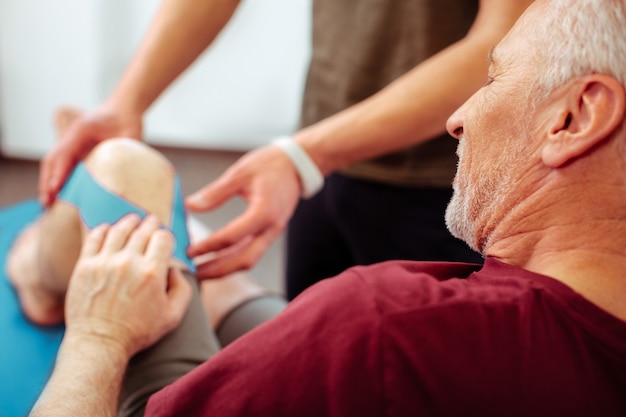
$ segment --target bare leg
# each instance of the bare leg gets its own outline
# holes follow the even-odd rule
[[[68,281],[79,253],[86,227],[82,223],[77,209],[59,200],[33,224],[19,236],[8,257],[8,269],[9,277],[16,289],[24,312],[29,319],[38,324],[47,325],[60,323],[63,319],[64,296]],[[156,214],[165,226],[170,222],[174,184],[174,171],[170,163],[158,152],[139,142],[131,139],[112,139],[97,146],[85,160],[85,165],[95,179],[106,188],[121,196],[147,211]]]
[[[22,231],[11,248],[7,258],[7,270],[9,279],[17,291],[23,311],[30,320],[39,325],[54,325],[62,322],[64,317],[63,305],[67,281],[78,255],[81,242],[81,228],[78,214],[74,208],[56,203],[41,217]],[[78,110],[70,107],[64,107],[55,112],[54,124],[60,136],[75,118],[81,114]],[[50,258],[56,254],[49,252],[50,246],[44,243],[57,244],[57,256],[51,263]]]
[[[64,315],[63,306],[65,290],[59,290],[56,283],[43,278],[39,260],[40,254],[39,238],[41,234],[41,221],[38,220],[22,231],[10,251],[7,258],[7,269],[8,277],[17,292],[23,312],[33,322],[40,325],[54,325],[62,322]],[[73,239],[68,231],[68,240],[63,243],[66,243]]]

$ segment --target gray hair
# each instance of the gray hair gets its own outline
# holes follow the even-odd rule
[[[550,0],[545,8],[546,18],[539,27],[533,28],[536,37],[542,44],[537,53],[540,62],[548,64],[537,82],[538,101],[550,91],[565,84],[570,79],[592,73],[600,73],[610,75],[626,87],[626,0]]]

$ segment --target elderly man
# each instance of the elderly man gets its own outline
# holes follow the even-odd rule
[[[151,397],[145,414],[149,416],[308,415],[407,416],[411,415],[552,416],[626,416],[626,167],[624,115],[626,100],[626,2],[622,0],[538,0],[491,53],[488,83],[448,120],[448,130],[459,139],[459,165],[454,196],[446,215],[450,230],[487,256],[484,267],[465,264],[396,262],[354,268],[307,291],[275,319],[246,335],[186,376]],[[68,331],[55,373],[33,415],[114,415],[119,386],[128,358],[172,325],[174,314],[160,314],[120,298],[123,314],[75,294],[88,293],[93,284],[81,279],[87,274],[105,291],[115,293],[107,274],[118,269],[109,263],[94,264],[93,258],[115,255],[147,231],[142,225],[133,234],[128,222],[105,233],[102,229],[90,235],[71,283],[67,301]],[[158,311],[179,311],[183,302],[175,290],[169,302],[165,289],[166,267],[161,267],[153,280],[145,280],[141,273],[127,272],[123,283],[143,282],[162,304]],[[150,248],[166,237],[156,236],[139,246]],[[124,325],[123,317],[135,326]]]

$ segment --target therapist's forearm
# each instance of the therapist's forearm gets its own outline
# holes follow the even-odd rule
[[[490,47],[486,44],[478,44],[467,47],[461,42],[437,55],[397,80],[376,95],[333,116],[296,133],[293,138],[300,143],[325,175],[355,162],[365,160],[427,141],[445,131],[446,119],[485,81],[487,70],[486,56]],[[481,61],[474,58],[477,53],[486,58]]]
[[[118,410],[118,399],[126,367],[129,359],[124,351],[113,345],[96,341],[69,337],[65,336],[57,360],[54,372],[45,389],[32,411],[29,417],[82,417],[86,416],[95,417],[116,417]]]
[[[448,117],[486,81],[488,65],[487,54],[503,37],[532,0],[480,0],[481,9],[471,29],[463,39],[425,61],[381,91],[368,99],[333,116],[296,133],[293,139],[301,144],[325,175],[355,162],[365,160],[427,141],[445,132],[445,124]]]
[[[239,4],[239,0],[164,0],[159,9],[139,48],[112,94],[107,101],[117,108],[142,115],[146,110],[159,96],[213,41],[230,19]]]

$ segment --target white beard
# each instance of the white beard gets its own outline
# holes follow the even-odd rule
[[[505,204],[504,200],[511,186],[510,169],[514,163],[512,158],[505,157],[495,164],[488,165],[477,160],[471,169],[465,165],[463,159],[464,141],[461,139],[457,152],[459,159],[456,177],[453,184],[453,195],[445,213],[446,226],[452,235],[464,241],[474,250],[484,255],[486,247],[493,230],[497,213]]]
[[[446,209],[445,216],[446,226],[452,235],[466,242],[473,250],[478,251],[473,238],[474,232],[473,224],[468,219],[468,205],[467,200],[459,191],[455,180],[453,187],[453,195]]]

